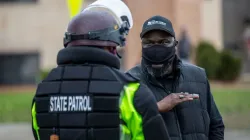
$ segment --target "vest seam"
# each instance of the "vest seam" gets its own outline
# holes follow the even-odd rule
[[[59,124],[60,122],[59,118],[60,120],[59,113],[55,114],[57,115],[57,128],[53,131],[56,131],[54,133],[58,135],[60,138],[60,133]],[[63,80],[64,70],[65,72],[65,67],[62,67],[62,71],[60,77],[59,91],[59,94],[61,94],[61,88]],[[58,131],[58,129],[59,129],[59,130]]]

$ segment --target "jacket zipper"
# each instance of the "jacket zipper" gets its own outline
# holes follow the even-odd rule
[[[181,132],[178,118],[176,108],[174,108],[174,113],[176,121],[176,123],[179,135],[180,139],[181,140],[182,140],[182,136]],[[172,93],[175,93],[176,91],[176,81],[178,81],[178,78],[175,80],[174,81],[172,89]],[[158,83],[158,87],[159,86],[164,89],[164,91],[168,93],[169,94],[167,89],[160,83]]]
[[[177,112],[175,108],[174,107],[174,112],[176,120],[176,122],[177,126],[180,139],[181,140],[182,140],[182,136],[179,124],[179,121],[177,116]]]
[[[180,127],[178,118],[177,113],[177,111],[175,107],[174,109],[174,113],[176,121],[178,131],[180,140],[183,140]],[[175,75],[174,78],[175,76],[174,81],[172,87],[172,93],[175,93],[176,91],[176,86],[179,79],[179,76]],[[148,76],[147,78],[152,84],[157,85],[163,88],[165,92],[167,92],[169,94],[167,89],[160,83],[158,81],[158,84],[154,84],[151,80],[148,79]],[[180,71],[179,72],[180,68],[179,66],[176,67],[179,67],[178,70],[179,73]]]
[[[181,140],[182,140],[182,136],[180,127],[178,118],[177,113],[176,107],[175,109],[174,107],[174,112],[176,120],[178,131],[180,139]],[[179,78],[178,75],[174,82],[172,90],[172,93],[175,93],[176,91],[176,84]]]
[[[182,140],[182,136],[181,132],[178,118],[176,108],[174,108],[174,116],[175,114],[176,123],[179,135],[180,140]],[[172,93],[175,93],[176,91],[176,87],[178,79],[179,81],[179,76],[175,76],[176,78],[175,77],[174,82],[172,86]],[[164,89],[165,92],[169,94],[168,91],[161,83],[157,82],[157,84],[155,84],[150,80],[149,79],[150,83],[152,83],[154,85],[159,86]]]

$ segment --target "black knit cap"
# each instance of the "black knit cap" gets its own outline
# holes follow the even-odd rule
[[[175,37],[175,33],[171,22],[170,20],[161,16],[157,16],[159,15],[155,16],[154,16],[145,21],[143,25],[142,31],[140,35],[141,39],[147,32],[154,30],[159,30],[164,31],[168,33],[172,36]]]

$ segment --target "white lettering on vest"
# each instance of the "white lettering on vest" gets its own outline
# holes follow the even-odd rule
[[[91,101],[91,97],[89,96],[51,96],[50,99],[50,104],[49,111],[52,112],[71,112],[80,111],[85,112],[92,111]]]

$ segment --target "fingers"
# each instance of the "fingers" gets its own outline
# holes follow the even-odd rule
[[[192,94],[194,99],[198,99],[199,98],[199,94]]]
[[[179,100],[182,100],[179,102],[191,101],[195,99],[191,97],[185,97]]]
[[[185,92],[180,92],[182,93],[173,93],[179,96],[180,95],[187,95],[189,93]]]
[[[185,98],[185,95],[179,95],[177,96],[181,99]]]
[[[185,94],[183,93],[173,93],[171,94],[172,98],[172,99],[177,100],[177,101],[182,99],[185,98]]]
[[[196,98],[194,99],[199,98],[199,94],[190,94],[187,92],[183,92],[179,93],[173,93],[179,96],[180,98],[187,97]]]
[[[175,97],[181,99],[188,97],[189,97],[190,94],[186,92],[183,92],[179,93],[174,93]]]
[[[181,102],[190,101],[196,99],[200,98],[199,97],[199,95],[197,94],[190,94],[186,92],[185,93],[181,92],[182,93],[175,93],[175,98],[177,99],[178,97],[178,102],[181,103]]]

